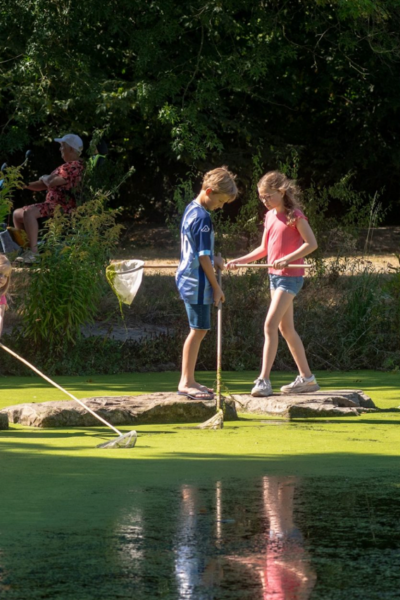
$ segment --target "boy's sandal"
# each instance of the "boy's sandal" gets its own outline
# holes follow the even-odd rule
[[[210,394],[214,394],[214,389],[212,388],[206,387],[208,386],[201,385],[200,390],[201,391],[203,391]]]
[[[198,390],[196,391],[187,393],[187,397],[194,400],[213,400],[214,398],[214,393],[207,392],[207,391]]]

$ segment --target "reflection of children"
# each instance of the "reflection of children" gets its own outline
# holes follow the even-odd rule
[[[227,268],[236,268],[241,264],[247,264],[268,255],[268,262],[274,266],[269,271],[271,294],[271,302],[265,322],[265,338],[262,369],[251,392],[253,396],[269,396],[273,394],[269,377],[272,366],[276,356],[278,344],[278,328],[285,339],[299,371],[299,376],[292,383],[281,388],[282,393],[305,393],[317,391],[319,387],[309,368],[303,344],[294,326],[293,301],[303,285],[304,270],[301,266],[305,257],[317,248],[317,242],[306,217],[300,209],[298,198],[300,193],[294,182],[278,171],[272,171],[263,176],[258,183],[258,191],[260,199],[268,209],[263,237],[260,246],[247,255],[227,263]],[[291,269],[287,268],[289,263],[299,263],[299,268]]]
[[[181,297],[184,301],[189,321],[190,331],[183,348],[182,367],[181,379],[178,388],[179,393],[193,399],[213,399],[213,392],[195,381],[195,367],[201,343],[210,327],[211,304],[217,305],[225,300],[222,290],[218,284],[214,271],[214,266],[222,269],[224,265],[222,259],[213,256],[214,235],[212,222],[209,212],[223,207],[224,203],[230,203],[235,199],[237,192],[234,175],[224,167],[212,170],[205,174],[201,190],[197,198],[188,205],[183,216],[181,226],[181,259],[176,275],[176,282]]]
[[[5,295],[7,292],[10,284],[11,266],[10,262],[5,255],[0,255],[0,338],[2,333],[3,327],[4,315],[7,304],[6,296]]]

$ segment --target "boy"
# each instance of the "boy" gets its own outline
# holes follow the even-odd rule
[[[213,256],[214,248],[214,235],[212,222],[209,212],[223,207],[224,203],[231,203],[236,197],[238,192],[235,182],[235,176],[224,167],[212,170],[205,174],[199,195],[186,207],[181,224],[181,259],[176,275],[176,282],[181,297],[185,304],[190,326],[190,331],[183,348],[181,379],[178,386],[178,393],[192,399],[212,400],[214,396],[213,391],[195,381],[195,368],[201,343],[210,327],[211,313],[211,304],[217,306],[226,300],[215,276],[214,267],[224,269],[224,262],[222,258]]]

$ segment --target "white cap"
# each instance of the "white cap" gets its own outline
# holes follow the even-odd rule
[[[83,150],[83,142],[81,138],[77,135],[73,134],[67,134],[60,138],[55,138],[54,141],[59,142],[59,143],[64,142],[74,149],[80,152]]]

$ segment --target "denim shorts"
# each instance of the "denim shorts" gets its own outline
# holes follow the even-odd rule
[[[203,304],[205,305],[185,303],[185,307],[187,312],[190,328],[194,329],[209,330],[211,329],[211,304]]]
[[[304,280],[302,276],[297,277],[277,275],[278,274],[269,274],[270,282],[270,289],[275,290],[280,289],[295,296],[297,295],[303,286]]]

